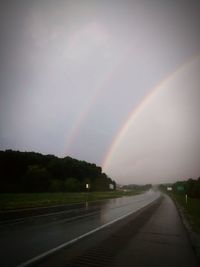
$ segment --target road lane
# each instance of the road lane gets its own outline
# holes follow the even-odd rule
[[[99,206],[102,206],[104,201],[100,201],[96,201],[88,203],[84,203],[72,204],[58,206],[48,207],[33,208],[29,209],[24,209],[17,211],[16,210],[0,212],[0,225],[11,224],[18,224],[39,220],[46,220],[48,221],[52,219],[55,220],[55,219],[70,218],[83,214],[94,211],[96,208],[97,210]]]
[[[71,214],[71,217],[67,216],[63,216],[63,210],[62,212],[62,216],[50,216],[48,220],[41,220],[38,216],[28,221],[22,221],[21,223],[4,225],[0,226],[0,247],[2,248],[0,251],[0,266],[15,266],[27,261],[45,252],[72,240],[114,220],[131,212],[133,212],[143,207],[158,198],[159,194],[158,192],[150,191],[147,193],[131,197],[126,197],[104,201],[95,205],[85,205],[84,213],[82,209],[78,218],[77,208],[76,212]]]
[[[155,211],[153,215],[147,223],[142,227],[139,230],[130,241],[127,245],[123,247],[114,259],[113,266],[117,267],[121,267],[124,262],[126,262],[126,267],[138,266],[143,267],[147,267],[151,266],[156,267],[178,267],[176,266],[185,267],[195,267],[199,266],[190,242],[188,238],[187,234],[174,203],[169,197],[165,195],[164,199],[161,204],[159,208]]]
[[[190,242],[177,210],[172,200],[169,197],[165,196],[158,201],[139,212],[135,215],[131,215],[124,220],[115,224],[109,229],[107,228],[74,244],[73,246],[66,248],[36,264],[35,267],[52,267],[56,266],[63,267],[87,267],[91,266],[102,267],[119,267],[123,266],[130,267],[134,266],[143,267],[197,267],[199,266]]]

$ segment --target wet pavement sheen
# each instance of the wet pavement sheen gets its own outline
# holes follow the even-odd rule
[[[199,266],[193,251],[186,232],[176,208],[172,200],[166,195],[160,206],[154,213],[151,217],[149,221],[142,227],[139,230],[130,241],[116,256],[114,260],[114,266],[119,267],[123,266],[130,267],[128,266],[149,267],[195,267]]]
[[[26,261],[58,246],[82,235],[90,231],[114,220],[131,212],[134,212],[152,202],[159,196],[158,192],[150,191],[143,194],[130,197],[126,197],[99,202],[87,203],[84,205],[73,205],[69,213],[69,207],[66,211],[52,213],[51,215],[38,216],[25,219],[16,223],[11,223],[0,226],[0,248],[1,246],[0,255],[0,266],[9,267],[16,266]]]

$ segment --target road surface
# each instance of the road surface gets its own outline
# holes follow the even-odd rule
[[[35,216],[16,221],[16,220],[4,222],[0,225],[0,266],[6,267],[21,266],[28,266],[39,258],[40,259],[58,249],[67,246],[80,238],[88,235],[102,228],[107,227],[117,220],[122,219],[128,215],[133,213],[153,202],[159,197],[159,192],[149,191],[140,195],[109,200],[100,202],[86,203],[84,206],[80,205],[71,205],[66,210],[43,215]]]
[[[163,196],[162,200],[155,203],[144,209],[135,216],[131,215],[119,223],[114,224],[110,229],[107,228],[78,242],[72,246],[64,249],[34,266],[41,267],[52,267],[56,266],[63,267],[88,267],[90,266],[103,267],[107,266],[112,267],[131,267],[135,266],[140,267],[195,267],[199,266],[196,257],[192,248],[185,229],[175,206],[171,199],[167,196]]]

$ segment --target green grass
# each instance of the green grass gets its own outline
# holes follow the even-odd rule
[[[193,230],[200,233],[200,199],[198,199],[188,198],[187,204],[186,205],[185,197],[184,195],[174,194],[169,194],[171,195],[173,199],[175,199],[178,203],[183,209],[184,213],[190,224]]]
[[[106,199],[111,198],[115,198],[125,196],[135,195],[143,192],[138,190],[136,191],[125,192],[119,191],[99,192],[95,192],[63,193],[33,193],[15,194],[9,193],[11,194],[0,194],[0,210],[5,210],[18,209],[38,207],[58,205],[75,203],[79,203],[87,201],[93,201]]]

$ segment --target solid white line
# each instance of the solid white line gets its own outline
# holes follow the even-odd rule
[[[49,250],[27,261],[17,266],[18,267],[27,267],[33,264],[58,251],[61,249],[66,247],[76,242],[81,239],[94,233],[108,226],[112,225],[112,224],[125,218],[139,210],[155,201],[159,196],[158,197],[147,204],[143,205],[142,207],[136,208],[136,210],[130,212],[122,216],[107,223],[92,230],[67,242],[63,243],[63,244],[58,246],[55,248]]]

